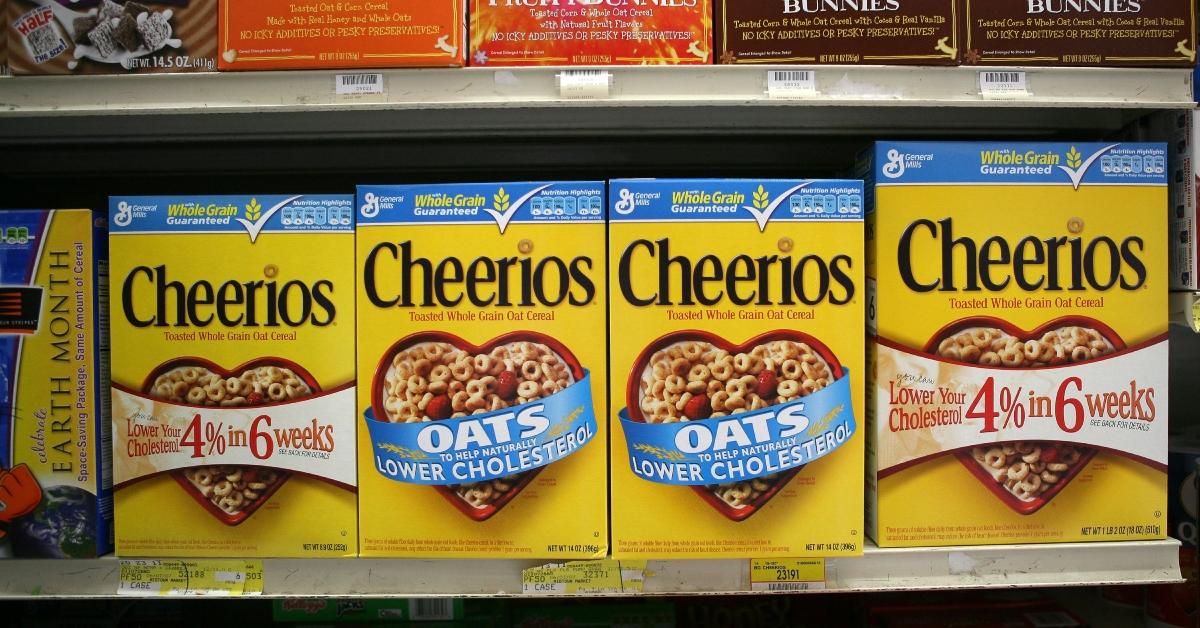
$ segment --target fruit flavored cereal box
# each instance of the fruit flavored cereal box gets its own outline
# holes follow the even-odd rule
[[[235,70],[462,66],[464,61],[465,14],[462,0],[394,0],[362,3],[279,0],[220,0],[220,55],[218,62],[220,70]]]
[[[360,431],[360,531],[363,556],[593,558],[607,554],[606,424],[603,409],[606,376],[605,323],[604,185],[598,182],[387,186],[359,186],[358,278],[359,413],[367,428]]]
[[[13,74],[104,74],[198,72],[216,70],[217,28],[217,0],[127,0],[121,3],[110,0],[7,0],[7,32],[9,64]]]
[[[712,61],[711,0],[608,0],[604,3],[588,0],[470,0],[469,27],[471,41],[469,64],[473,66],[568,65],[706,65]]]
[[[868,388],[868,526],[880,547],[905,546],[1156,539],[1166,535],[1167,369],[1166,150],[1162,144],[940,143],[877,143],[860,164],[868,178],[868,276],[872,374]]]
[[[108,360],[105,330],[108,303],[101,296],[107,281],[107,247],[102,218],[97,220],[89,210],[0,210],[0,416],[0,557],[33,558],[87,558],[109,553],[112,547],[111,443],[108,426]]]
[[[129,556],[341,557],[356,554],[357,503],[355,491],[353,197],[336,195],[111,197],[113,396],[112,428],[115,445],[117,552]]]
[[[863,409],[863,190],[861,181],[819,180],[618,180],[610,182],[610,367],[612,374],[611,492],[614,557],[671,558],[856,555],[862,553],[862,469],[864,440],[856,422]]]

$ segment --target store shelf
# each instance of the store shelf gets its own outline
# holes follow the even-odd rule
[[[868,548],[862,558],[827,559],[825,591],[837,592],[995,588],[1113,584],[1143,584],[1179,581],[1178,544],[1175,540],[1142,542],[989,546],[903,549]],[[521,595],[521,570],[539,565],[546,561],[486,560],[411,560],[349,559],[341,560],[265,560],[264,595],[274,597],[392,597]],[[115,595],[120,579],[119,561],[112,558],[81,561],[6,561],[0,575],[0,598],[106,597]],[[750,592],[749,560],[695,560],[691,561],[648,561],[645,571],[644,593],[627,595],[649,595]]]

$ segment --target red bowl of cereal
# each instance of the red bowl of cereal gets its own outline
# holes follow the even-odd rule
[[[558,340],[534,331],[516,331],[503,334],[479,345],[474,345],[453,334],[436,330],[412,334],[394,343],[381,357],[372,380],[371,401],[376,420],[410,423],[457,418],[523,404],[554,394],[584,378],[584,369],[571,351]],[[472,520],[483,521],[495,515],[525,489],[542,469],[538,468],[491,481],[432,487],[457,509]]]
[[[946,361],[995,368],[1033,369],[1058,367],[1111,357],[1127,349],[1121,337],[1107,325],[1090,317],[1068,316],[1057,318],[1027,332],[997,317],[978,316],[965,318],[949,324],[932,336],[923,351]],[[1038,511],[1066,487],[1096,455],[1097,449],[1068,443],[1047,441],[1009,441],[959,450],[954,454],[966,468],[1003,502],[1016,512],[1027,515]]]
[[[843,376],[843,367],[829,348],[810,335],[794,330],[774,330],[736,344],[709,332],[698,330],[681,330],[660,337],[644,349],[634,363],[627,382],[626,401],[630,419],[644,423],[662,423],[709,419],[767,407],[811,394]],[[690,487],[709,505],[732,521],[742,521],[759,511],[801,470],[801,466],[750,481]]]
[[[313,376],[294,362],[276,357],[254,359],[228,370],[207,359],[198,357],[179,357],[164,363],[154,369],[143,383],[142,390],[151,397],[187,407],[270,407],[319,393],[321,389]],[[172,477],[193,499],[218,520],[230,526],[241,524],[272,497],[290,477],[290,472],[267,467],[244,465],[205,465],[171,472]]]

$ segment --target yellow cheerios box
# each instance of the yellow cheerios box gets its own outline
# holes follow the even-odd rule
[[[359,186],[357,249],[359,276],[358,309],[359,415],[365,426],[359,431],[360,541],[363,556],[531,558],[597,558],[607,554],[606,426],[603,409],[606,370],[605,321],[604,183],[599,182],[385,186]]]
[[[1161,144],[935,143],[877,143],[859,164],[868,178],[868,271],[871,380],[868,385],[868,527],[881,547],[1155,539],[1165,536],[1167,429],[1167,354],[1166,151]]]
[[[707,558],[858,555],[863,550],[863,435],[856,422],[863,410],[864,303],[863,190],[861,181],[819,180],[618,180],[610,182],[609,240],[611,413],[611,493],[614,558]]]
[[[348,195],[114,197],[110,199],[112,390],[117,553],[124,556],[337,557],[357,554],[356,448],[354,334],[354,198]]]

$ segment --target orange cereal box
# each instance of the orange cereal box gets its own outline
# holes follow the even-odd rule
[[[221,71],[283,69],[421,67],[459,67],[464,63],[464,8],[462,0],[390,0],[383,2],[320,2],[304,0],[220,0],[220,51],[218,66]]]
[[[357,535],[354,398],[355,394],[354,340],[353,197],[335,195],[122,197],[110,199],[112,303],[112,414],[117,554],[129,556],[340,557],[356,555]]]
[[[358,304],[360,537],[363,556],[511,558],[599,558],[607,554],[608,523],[604,405],[606,386],[605,320],[604,183],[597,182],[359,186],[357,252],[359,272]]]
[[[871,337],[868,394],[868,527],[880,547],[1160,539],[1166,535],[1167,389],[1167,154],[1162,144],[946,143],[877,143],[860,164],[868,186],[868,329]]]
[[[711,0],[519,0],[470,0],[470,66],[570,65],[707,65],[712,61],[712,27]]]

